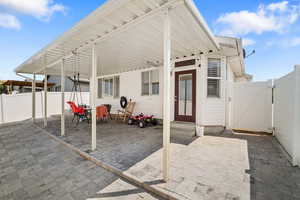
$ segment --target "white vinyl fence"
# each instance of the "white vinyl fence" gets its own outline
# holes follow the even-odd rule
[[[292,158],[293,164],[300,166],[300,66],[296,66],[293,72],[279,79],[275,80],[274,97],[274,120],[275,136]]]
[[[8,95],[0,95],[0,123],[8,123],[13,122],[20,121],[32,118],[32,93],[22,93],[24,94]],[[48,99],[47,104],[47,114],[48,116],[61,114],[61,92],[48,92],[47,95]],[[44,101],[44,92],[36,92],[36,118],[40,118],[43,117],[44,107],[43,105]],[[81,93],[82,99],[82,104],[89,104],[89,92],[85,92]],[[66,102],[70,100],[71,92],[65,92],[65,98]],[[69,107],[66,103],[65,108],[69,110]],[[80,94],[78,94],[78,98],[80,98]]]
[[[272,132],[272,81],[267,81],[265,82],[243,82],[231,83],[230,92],[229,96],[231,100],[229,108],[230,128],[251,131]]]

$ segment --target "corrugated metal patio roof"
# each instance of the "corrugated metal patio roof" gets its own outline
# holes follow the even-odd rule
[[[96,10],[60,37],[26,61],[15,70],[18,73],[43,74],[46,70],[47,74],[60,75],[60,61],[65,57],[65,74],[70,76],[76,72],[80,72],[82,77],[90,77],[92,60],[92,44],[97,42],[98,62],[98,75],[105,75],[138,69],[162,65],[163,61],[163,12],[168,8],[171,21],[172,53],[171,51],[172,58],[197,55],[201,52],[215,51],[219,49],[219,46],[203,18],[192,0],[110,0]]]

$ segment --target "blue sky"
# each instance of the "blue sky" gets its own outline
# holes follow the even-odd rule
[[[194,0],[213,32],[218,35],[224,35],[240,37],[245,40],[247,52],[256,49],[256,54],[250,57],[246,61],[246,65],[247,73],[253,74],[255,80],[265,80],[279,77],[293,70],[293,66],[300,63],[300,0],[278,1],[271,0]],[[10,79],[17,78],[12,70],[40,49],[70,28],[77,22],[99,6],[105,1],[102,0],[76,1],[72,0],[0,0],[0,79]]]

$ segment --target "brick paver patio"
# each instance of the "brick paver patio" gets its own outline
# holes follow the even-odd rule
[[[84,159],[64,146],[53,140],[30,122],[21,122],[14,124],[0,126],[0,200],[41,200],[45,199],[54,200],[84,200],[88,198],[105,200],[124,199],[130,200],[141,199],[157,199],[143,190],[132,185],[121,179],[115,175],[97,166],[91,162]]]
[[[108,123],[99,123],[97,131],[97,151],[89,153],[101,161],[133,175],[143,182],[154,183],[153,186],[180,199],[199,199],[266,200],[300,200],[300,168],[292,167],[278,142],[270,135],[241,134],[228,132],[220,134],[210,134],[198,139],[188,132],[172,130],[171,159],[171,175],[169,183],[162,183],[161,164],[162,131],[161,127],[151,127],[144,129],[113,122]],[[157,198],[132,185],[127,183],[110,173],[83,159],[52,140],[33,125],[28,122],[9,126],[0,126],[0,199],[40,199],[63,199],[83,199],[89,196],[91,200],[100,199],[150,199]],[[66,137],[60,138],[86,152],[90,147],[90,128],[88,124],[82,123],[76,127],[68,117],[66,123]],[[59,136],[60,132],[60,120],[56,117],[52,117],[46,130],[54,135]],[[42,121],[37,125],[42,126]]]
[[[130,126],[124,123],[115,121],[103,122],[97,122],[97,148],[95,152],[89,153],[98,159],[118,169],[123,171],[134,165],[158,150],[162,147],[163,140],[162,137],[162,126],[150,127],[143,129],[141,129],[136,126]],[[60,138],[85,152],[91,149],[91,126],[86,122],[82,122],[76,127],[76,123],[72,123],[72,116],[68,115],[66,117],[66,136]],[[190,144],[196,138],[193,133],[172,130],[171,142],[186,145]],[[56,117],[51,117],[48,122],[47,131],[56,136],[60,136],[60,116]],[[41,127],[43,127],[43,122],[42,120],[37,124]]]

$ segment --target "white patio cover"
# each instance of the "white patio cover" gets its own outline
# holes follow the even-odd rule
[[[92,51],[92,44],[97,43],[97,52],[98,61],[97,69],[98,75],[106,75],[150,67],[163,65],[163,11],[169,9],[171,24],[172,49],[171,54],[172,60],[177,57],[181,58],[185,56],[197,55],[201,52],[216,51],[220,48],[213,35],[192,0],[110,0],[76,25],[60,37],[26,61],[14,71],[18,73],[39,74],[44,74],[45,70],[47,74],[56,75],[60,75],[61,60],[65,58],[65,74],[70,76],[80,72],[81,77],[89,78],[91,75]]]

